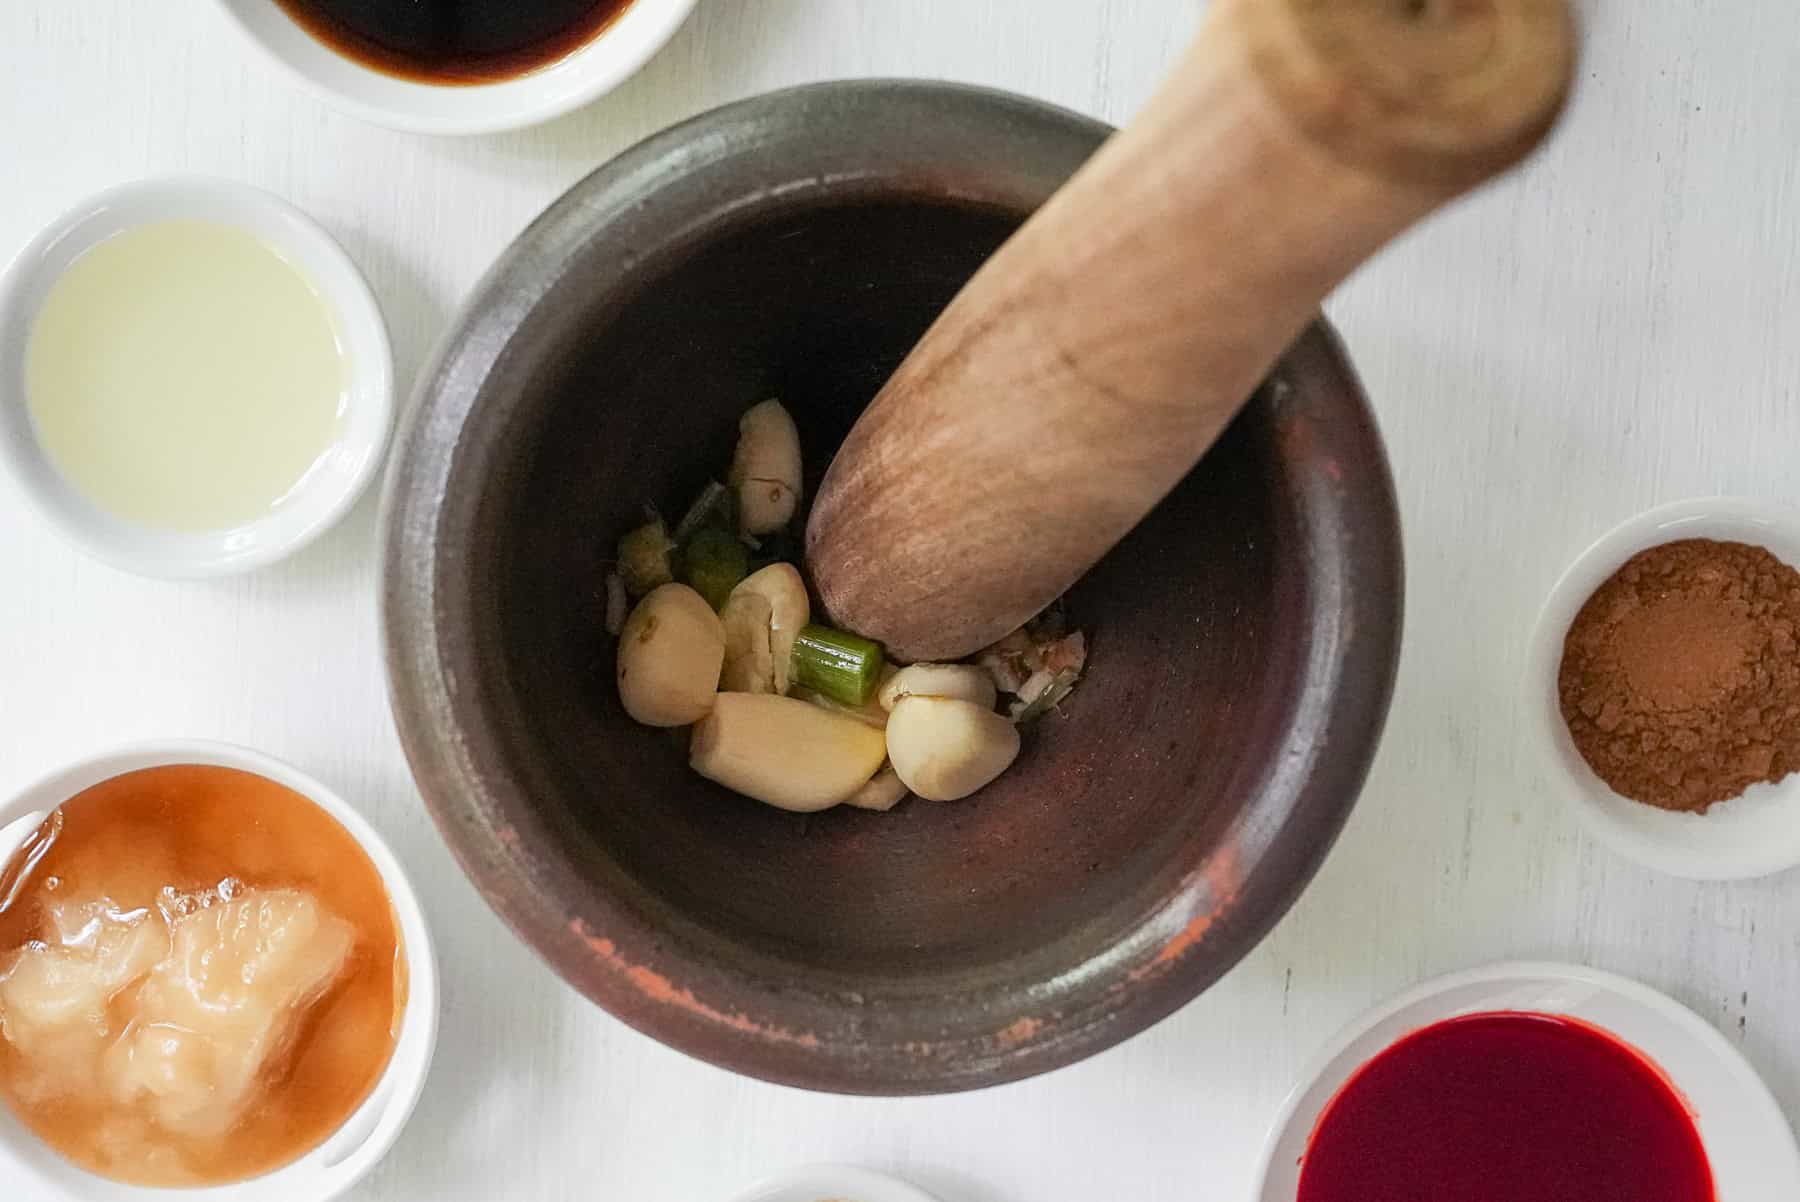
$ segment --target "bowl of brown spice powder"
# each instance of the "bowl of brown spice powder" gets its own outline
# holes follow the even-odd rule
[[[1526,676],[1528,719],[1553,786],[1570,799],[1589,830],[1619,852],[1664,872],[1695,879],[1739,879],[1769,875],[1800,863],[1800,582],[1800,513],[1754,499],[1716,498],[1676,503],[1647,512],[1606,534],[1575,561],[1552,591],[1534,635]]]

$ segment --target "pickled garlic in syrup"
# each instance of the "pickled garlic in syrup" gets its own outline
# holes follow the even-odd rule
[[[23,1122],[63,1155],[94,1172],[140,1185],[217,1184],[270,1170],[308,1151],[346,1119],[373,1086],[391,1053],[406,990],[397,932],[379,875],[345,830],[305,799],[259,777],[220,768],[180,766],[118,777],[72,799],[29,847],[33,862],[0,905],[0,1090]]]

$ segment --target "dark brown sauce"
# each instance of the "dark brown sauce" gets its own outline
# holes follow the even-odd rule
[[[32,940],[47,938],[45,908],[57,897],[109,896],[124,909],[153,906],[163,886],[200,891],[229,876],[248,886],[303,889],[355,930],[356,943],[341,977],[313,1006],[266,1089],[238,1126],[219,1138],[172,1137],[152,1163],[140,1163],[108,1141],[108,1126],[120,1109],[82,1096],[29,1101],[14,1093],[23,1067],[7,1039],[0,1037],[0,1097],[26,1126],[73,1163],[112,1179],[145,1185],[218,1185],[274,1170],[317,1146],[349,1118],[377,1084],[391,1057],[407,997],[406,963],[399,927],[379,871],[343,825],[301,795],[261,776],[216,766],[174,765],[129,772],[87,789],[62,805],[60,824],[10,861],[12,903],[0,912],[0,968]]]
[[[289,17],[319,41],[354,60],[390,75],[441,84],[479,84],[520,76],[552,64],[598,37],[629,7],[632,0],[276,0]]]

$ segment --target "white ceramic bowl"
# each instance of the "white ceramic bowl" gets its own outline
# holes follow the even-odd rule
[[[62,769],[0,804],[0,860],[10,855],[50,810],[84,789],[127,772],[170,764],[207,764],[243,770],[268,778],[308,798],[338,821],[363,848],[381,876],[399,922],[408,969],[408,995],[398,1040],[387,1069],[364,1103],[332,1136],[290,1165],[238,1184],[207,1188],[152,1189],[119,1184],[85,1172],[58,1156],[18,1122],[7,1105],[0,1103],[0,1197],[21,1202],[327,1202],[340,1196],[370,1171],[391,1147],[422,1093],[436,1043],[439,1009],[439,986],[436,963],[422,909],[403,869],[382,839],[354,808],[316,781],[280,761],[247,749],[201,741],[167,741],[110,751]]]
[[[933,1198],[915,1187],[866,1169],[836,1165],[818,1165],[800,1168],[762,1182],[737,1198],[733,1202],[937,1202]]]
[[[1714,1174],[1719,1202],[1791,1202],[1800,1197],[1800,1153],[1787,1120],[1755,1071],[1720,1033],[1682,1005],[1636,982],[1587,968],[1554,964],[1518,963],[1497,965],[1428,981],[1377,1008],[1351,1025],[1308,1070],[1280,1112],[1266,1147],[1254,1198],[1259,1202],[1294,1202],[1306,1148],[1323,1111],[1349,1079],[1370,1060],[1408,1034],[1450,1018],[1493,1011],[1521,1011],[1565,1015],[1606,1030],[1659,1066],[1695,1111],[1696,1122]]]
[[[634,74],[675,35],[693,8],[696,0],[636,0],[595,38],[558,61],[526,74],[485,84],[434,84],[401,78],[367,67],[327,46],[294,22],[273,0],[217,0],[229,20],[265,57],[338,109],[369,122],[412,133],[447,135],[483,134],[524,127],[554,118],[595,100]]]
[[[373,294],[349,257],[322,228],[285,200],[247,185],[197,176],[144,180],[116,187],[82,202],[45,230],[20,253],[0,279],[0,459],[32,504],[72,543],[107,564],[142,575],[167,578],[211,577],[253,570],[294,552],[342,518],[373,478],[385,454],[395,411],[392,355],[385,324]],[[53,285],[77,257],[98,243],[129,228],[161,220],[202,220],[235,226],[253,234],[301,269],[334,312],[353,372],[339,440],[292,494],[266,516],[234,528],[207,532],[160,531],[121,520],[93,504],[63,477],[40,446],[27,403],[24,364],[32,326]]]
[[[1680,502],[1651,510],[1612,530],[1581,555],[1557,583],[1542,611],[1530,646],[1524,682],[1525,722],[1529,737],[1554,789],[1572,804],[1587,830],[1622,854],[1671,875],[1704,880],[1744,879],[1772,874],[1800,864],[1800,776],[1751,788],[1742,797],[1713,806],[1705,815],[1668,812],[1619,796],[1598,777],[1576,749],[1560,711],[1557,682],[1566,634],[1581,608],[1596,589],[1638,552],[1673,541],[1698,538],[1762,545],[1788,564],[1800,566],[1800,514],[1776,505],[1751,499],[1711,498]]]

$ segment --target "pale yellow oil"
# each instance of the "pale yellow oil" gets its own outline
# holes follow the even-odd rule
[[[52,462],[74,488],[118,519],[182,532],[228,529],[256,519],[275,509],[328,453],[338,437],[348,394],[350,367],[333,310],[305,275],[266,243],[242,229],[210,222],[165,221],[128,229],[81,254],[54,284],[31,330],[26,357],[26,396],[38,438]]]

